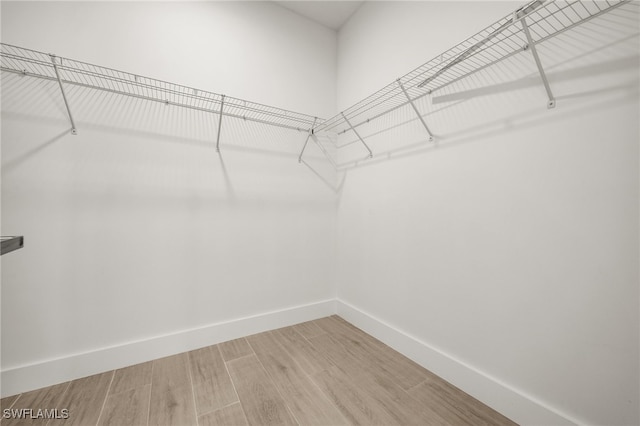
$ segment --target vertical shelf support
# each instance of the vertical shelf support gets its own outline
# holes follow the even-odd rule
[[[219,117],[218,130],[217,134],[216,147],[216,152],[220,152],[219,146],[221,130],[221,127],[223,112],[225,95],[221,95],[221,101]]]
[[[401,83],[400,79],[397,79],[397,82],[407,99],[409,103],[412,107],[426,131],[429,137],[429,141],[434,141],[434,137],[432,133],[429,129],[426,123],[413,101],[410,97],[403,84]]]
[[[298,159],[298,163],[302,163],[302,157],[307,145],[309,140],[314,133],[314,128],[317,121],[317,117],[314,117],[314,121],[309,131],[306,139],[301,152],[300,153]]]
[[[71,124],[72,128],[70,133],[77,136],[77,132],[75,124],[69,105],[64,88],[59,72],[58,68],[58,64],[56,62],[56,55],[50,54],[53,66],[59,86],[61,90],[62,95],[68,114]]]
[[[555,99],[552,92],[547,78],[540,59],[534,42],[532,38],[530,33],[529,28],[526,22],[526,18],[523,17],[521,20],[523,30],[526,36],[528,43],[528,47],[531,51],[535,61],[543,83],[548,97],[547,108],[550,109],[555,107]]]
[[[341,114],[347,124],[354,133],[365,147],[369,153],[369,158],[373,158],[373,154],[370,148],[352,125],[345,115],[342,111]]]

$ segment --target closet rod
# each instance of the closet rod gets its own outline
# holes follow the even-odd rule
[[[217,114],[221,114],[222,95],[160,80],[57,56],[61,63],[53,64],[49,54],[0,42],[0,70],[53,81],[59,81],[64,84],[94,89],[161,103]],[[224,100],[223,116],[305,132],[313,128],[314,116],[226,96]]]
[[[419,82],[418,87],[423,87],[448,70],[458,64],[462,62],[489,42],[499,35],[511,25],[513,24],[523,17],[528,15],[543,5],[546,0],[536,0],[515,11],[512,16],[511,19],[503,23],[495,29],[488,35],[461,53],[451,61],[420,83]]]
[[[628,0],[607,0],[598,2],[535,0],[528,3],[464,41],[403,76],[399,80],[406,89],[406,94],[396,80],[393,82],[338,114],[326,120],[315,128],[316,132],[331,132],[337,134],[344,134],[391,112],[411,104],[424,97],[523,51],[533,44],[538,45],[564,32],[626,4],[637,7],[639,3]],[[531,38],[531,43],[522,28],[517,23],[526,16]]]
[[[499,62],[550,39],[589,20],[627,4],[637,7],[639,3],[628,0],[605,0],[601,2],[534,0],[428,62],[328,120],[320,120],[313,116],[230,97],[222,99],[222,95],[65,58],[60,65],[54,66],[48,54],[7,44],[0,43],[0,70],[56,81],[61,84],[83,87],[174,105],[249,121],[311,133],[313,139],[321,133],[340,134],[352,130],[370,153],[371,151],[356,129],[364,124],[407,105],[412,105],[430,136],[430,131],[415,104],[417,100]],[[527,17],[526,30],[514,24]],[[551,92],[547,81],[545,86],[552,102]],[[544,82],[545,76],[540,64],[539,68]]]

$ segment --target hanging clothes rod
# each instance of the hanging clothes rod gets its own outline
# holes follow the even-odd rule
[[[546,0],[537,0],[530,3],[524,7],[514,12],[511,19],[502,24],[495,29],[483,39],[474,44],[470,47],[462,52],[443,67],[431,75],[417,86],[419,87],[423,87],[454,66],[462,62],[493,39],[500,34],[510,26],[519,20],[529,15],[544,4]]]
[[[56,81],[60,84],[64,95],[64,85],[81,86],[216,114],[300,131],[315,135],[323,133],[340,134],[355,130],[360,126],[407,105],[412,105],[421,118],[414,102],[430,94],[514,55],[530,50],[535,53],[536,46],[566,31],[626,4],[637,9],[639,4],[630,0],[606,0],[587,2],[576,0],[561,1],[547,0],[534,0],[414,70],[328,120],[324,120],[308,115],[227,96],[223,99],[223,95],[57,56],[55,67],[49,54],[6,44],[0,42],[0,70]],[[555,105],[542,63],[536,58],[537,65],[549,97],[548,106]],[[425,121],[421,119],[431,139],[431,133]],[[70,119],[71,110],[67,104]]]
[[[638,3],[627,0],[605,0],[596,2],[539,0],[533,0],[469,38],[417,68],[352,106],[316,126],[315,132],[330,132],[340,135],[414,102],[430,94],[514,55],[530,50],[529,46],[538,45],[566,31],[626,4],[636,8]],[[520,23],[524,18],[530,35],[530,40]]]
[[[313,128],[316,117],[275,107],[265,105],[147,77],[57,56],[55,65],[52,60],[53,55],[0,42],[0,70],[59,82],[61,86],[72,85],[90,88],[197,110],[219,114],[229,117],[306,132]]]

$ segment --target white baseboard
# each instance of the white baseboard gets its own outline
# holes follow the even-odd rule
[[[432,346],[343,301],[336,299],[337,314],[347,321],[421,365],[512,420],[522,425],[573,425],[581,423],[548,406],[535,398],[524,393]]]
[[[117,345],[69,355],[62,357],[6,369],[1,372],[0,380],[2,397],[8,396],[131,365],[211,345],[257,333],[316,319],[335,314],[337,308],[333,299],[231,320]]]
[[[428,344],[339,299],[332,299],[231,320],[117,345],[6,369],[1,372],[0,379],[2,397],[8,396],[131,365],[266,331],[336,314],[458,387],[521,425],[573,425],[579,422],[536,399]]]

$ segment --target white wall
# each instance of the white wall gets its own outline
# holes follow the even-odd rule
[[[2,235],[25,235],[25,248],[2,257],[2,392],[6,395],[111,366],[108,362],[37,377],[25,377],[52,361],[125,345],[113,363],[130,363],[144,355],[126,352],[126,344],[326,300],[333,298],[335,192],[296,159],[306,133],[224,119],[219,157],[214,148],[218,116],[76,87],[67,88],[79,135],[73,137],[57,84],[3,72],[2,92]],[[216,2],[172,3],[79,2],[63,3],[2,2],[2,42],[13,44],[298,111],[326,115],[334,111],[336,34],[271,3]],[[306,159],[320,169],[327,163],[310,145]],[[163,349],[178,352],[194,342]],[[220,339],[212,327],[210,342]]]
[[[536,422],[473,384],[460,371],[477,372],[572,421],[587,424],[638,424],[639,393],[638,190],[638,19],[636,5],[608,15],[606,26],[596,20],[539,48],[558,102],[555,110],[546,110],[546,98],[529,51],[438,93],[418,105],[439,141],[434,148],[409,107],[359,130],[376,155],[370,163],[352,162],[365,154],[357,142],[338,152],[346,173],[338,211],[338,299],[454,360],[460,368],[435,368],[437,372],[521,422]],[[370,2],[364,4],[339,34],[338,105],[343,109],[520,6],[518,2]],[[356,140],[348,134],[339,143]],[[392,127],[406,120],[406,126]]]
[[[223,2],[124,2],[120,6],[108,2],[20,2],[2,1],[2,38],[3,42],[184,85],[322,117],[333,115],[335,108],[335,60],[336,39],[335,32],[301,17],[293,12],[268,2],[235,1]]]
[[[339,152],[346,172],[336,216],[335,195],[328,187],[334,177],[312,144],[308,156],[313,171],[294,161],[305,135],[227,120],[223,125],[222,156],[214,154],[215,116],[74,88],[68,91],[81,134],[72,137],[56,84],[3,74],[2,101],[2,232],[26,235],[26,248],[2,258],[2,394],[21,390],[17,379],[47,366],[88,353],[115,353],[130,362],[129,343],[174,333],[169,347],[179,348],[197,332],[202,340],[223,338],[207,326],[333,298],[336,284],[340,300],[449,357],[459,370],[434,367],[436,372],[521,422],[533,419],[488,394],[481,381],[470,387],[465,375],[472,370],[577,423],[638,424],[638,56],[637,15],[614,19],[612,32],[595,22],[540,48],[559,106],[551,112],[527,52],[418,103],[439,140],[435,148],[425,143],[426,135],[409,108],[361,129],[377,156],[370,163],[351,163],[364,153],[356,143]],[[328,116],[374,91],[520,6],[516,2],[367,2],[339,34],[337,52],[335,34],[268,2],[154,3],[2,3],[2,41],[303,112]]]

